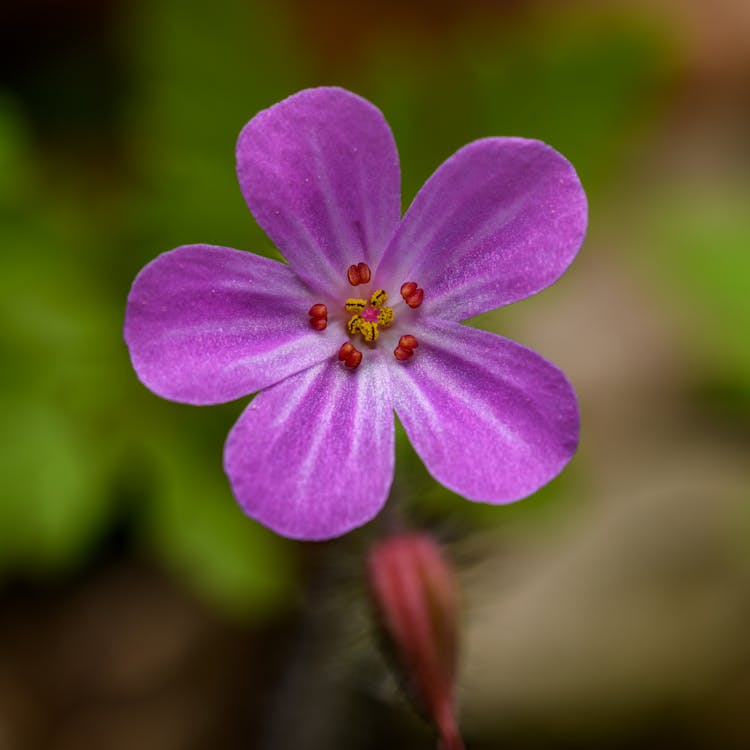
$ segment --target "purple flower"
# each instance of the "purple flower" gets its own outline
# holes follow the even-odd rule
[[[260,390],[229,433],[223,462],[237,500],[247,514],[285,536],[315,541],[338,536],[374,518],[386,500],[394,471],[394,408],[430,473],[450,489],[475,501],[505,504],[529,495],[559,473],[577,449],[579,418],[574,390],[561,372],[539,355],[503,337],[459,324],[462,320],[534,294],[555,281],[565,271],[584,239],[587,211],[585,195],[572,165],[544,143],[518,138],[487,138],[466,145],[435,171],[401,219],[399,161],[392,134],[380,111],[362,98],[336,87],[303,90],[257,115],[242,129],[237,146],[237,170],[241,189],[252,214],[287,259],[287,265],[242,251],[207,245],[183,246],[157,257],[136,277],[127,304],[125,337],[136,373],[145,385],[164,398],[192,404],[219,404]]]

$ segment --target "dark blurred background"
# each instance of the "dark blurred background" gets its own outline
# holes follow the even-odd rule
[[[253,113],[306,86],[338,83],[378,104],[393,127],[402,160],[404,207],[438,164],[466,141],[488,135],[521,135],[546,140],[575,163],[590,199],[590,233],[566,277],[539,296],[483,317],[479,325],[516,338],[561,365],[578,389],[583,421],[580,452],[563,475],[531,499],[501,509],[467,503],[431,480],[401,434],[393,502],[447,543],[465,587],[461,707],[468,748],[750,748],[750,489],[750,5],[745,0],[590,2],[443,0],[336,2],[236,0],[29,0],[0,6],[0,664],[0,750],[433,748],[430,732],[410,711],[375,647],[360,583],[361,551],[372,528],[324,545],[283,541],[241,515],[221,470],[222,441],[244,404],[202,409],[163,402],[139,385],[121,337],[125,297],[137,270],[159,253],[184,243],[209,242],[270,254],[272,247],[246,210],[234,176],[234,142]]]

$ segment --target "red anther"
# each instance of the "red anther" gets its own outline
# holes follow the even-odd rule
[[[406,304],[412,308],[417,308],[422,304],[424,296],[424,291],[421,289],[417,289],[413,294],[406,298]]]
[[[340,361],[344,361],[355,351],[355,347],[349,342],[345,342],[341,347],[338,354],[338,358]]]
[[[424,291],[418,287],[417,282],[406,282],[401,287],[400,292],[403,298],[410,307],[415,308],[419,307],[422,303],[424,296]]]
[[[308,314],[313,318],[327,318],[327,306],[321,303],[317,303],[311,307]]]
[[[402,335],[399,340],[399,347],[402,348],[412,350],[419,346],[417,339],[412,335]]]
[[[400,361],[406,361],[412,356],[414,352],[413,350],[419,346],[417,339],[413,335],[407,334],[401,336],[397,347],[394,351],[394,356]]]
[[[371,278],[371,271],[368,265],[363,262],[361,262],[356,265],[352,265],[348,268],[347,275],[349,282],[352,286],[356,286],[360,284],[368,283]]]
[[[400,361],[405,361],[409,359],[414,353],[412,349],[403,347],[399,345],[394,351],[394,356]]]
[[[405,300],[410,296],[417,290],[418,286],[415,282],[405,282],[401,287],[400,292],[402,296]]]
[[[362,359],[362,353],[358,350],[355,349],[347,358],[345,362],[345,365],[350,368],[355,369],[358,367]]]
[[[327,306],[321,303],[317,303],[312,306],[308,312],[310,316],[310,324],[315,330],[322,331],[327,327]]]
[[[358,367],[362,359],[362,353],[358,350],[349,342],[345,342],[341,347],[338,354],[338,359],[343,362],[348,367],[355,369]]]
[[[364,284],[369,282],[371,278],[371,271],[368,265],[364,262],[360,262],[357,266],[358,273],[359,275],[360,283]]]

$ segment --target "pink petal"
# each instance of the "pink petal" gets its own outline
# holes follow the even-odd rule
[[[379,110],[362,98],[340,88],[317,88],[302,91],[257,114],[241,132],[237,146],[237,170],[242,192],[253,215],[298,274],[318,290],[335,291],[345,288],[347,267],[362,261],[376,267],[400,217],[400,177],[397,151],[390,128]]]
[[[190,245],[162,254],[144,268],[134,281],[128,300],[124,333],[134,368],[142,382],[158,395],[172,400],[195,404],[221,403],[246,395],[277,382],[334,354],[338,340],[333,331],[312,331],[307,312],[316,299],[290,269],[283,264],[242,251],[206,245]]]
[[[409,208],[377,272],[395,285],[412,280],[425,290],[424,313],[459,321],[532,295],[557,280],[575,256],[583,240],[587,221],[587,203],[581,184],[571,164],[550,147],[538,141],[515,138],[490,138],[470,143],[444,162],[424,185]]]
[[[578,439],[579,417],[575,393],[561,371],[534,352],[497,335],[438,319],[425,319],[414,332],[420,344],[411,360],[391,367],[394,405],[410,439],[432,475],[450,489],[470,499],[492,503],[512,502],[531,494],[559,473],[575,452]]]
[[[350,370],[337,361],[323,363],[296,375],[264,391],[254,399],[231,431],[226,444],[224,464],[236,498],[247,514],[284,536],[307,540],[320,540],[339,536],[371,520],[384,504],[392,481],[394,462],[394,430],[391,398],[381,381],[385,373],[376,352],[370,352],[358,369]]]

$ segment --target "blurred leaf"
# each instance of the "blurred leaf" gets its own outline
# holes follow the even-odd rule
[[[71,264],[60,227],[50,215],[27,218],[19,214],[17,226],[5,228],[4,242],[9,250],[0,260],[0,272],[6,287],[0,299],[0,315],[14,324],[0,329],[0,346],[5,364],[0,372],[3,444],[0,466],[5,491],[0,508],[0,564],[46,573],[78,563],[94,543],[109,515],[111,502],[104,481],[114,462],[115,444],[109,437],[108,407],[117,399],[110,396],[117,383],[115,330],[106,304],[86,280],[86,273]]]
[[[3,418],[0,428],[3,450],[0,454],[0,473],[3,478],[3,496],[0,505],[0,572],[3,567],[21,568],[37,572],[50,572],[79,563],[92,544],[107,514],[102,473],[102,462],[92,449],[93,444],[72,418],[51,404],[32,398],[22,403],[16,394],[12,402],[4,398],[1,405]]]
[[[139,42],[136,48],[137,97],[133,102],[136,165],[144,183],[133,206],[135,226],[135,260],[141,263],[151,259],[154,255],[181,244],[205,242],[270,254],[276,253],[268,238],[255,224],[242,198],[235,174],[235,146],[240,130],[255,113],[293,92],[292,73],[296,56],[272,5],[233,0],[216,5],[193,0],[162,0],[144,5],[136,28],[132,30]]]
[[[128,222],[119,238],[127,262],[123,271],[132,277],[143,263],[179,244],[203,242],[232,246],[272,255],[278,254],[247,210],[235,176],[235,143],[241,129],[254,114],[295,90],[290,83],[295,65],[295,48],[286,38],[275,6],[238,0],[212,5],[193,0],[163,0],[141,5],[139,14],[133,18],[128,38],[134,40],[135,83],[128,132],[133,141],[134,165],[138,186],[130,201]],[[283,602],[293,587],[294,574],[289,545],[241,514],[222,471],[221,452],[226,425],[224,409],[198,410],[182,406],[167,406],[146,396],[142,425],[129,423],[130,439],[142,456],[152,481],[140,489],[147,495],[143,516],[146,538],[160,558],[204,597],[235,613],[257,615]]]
[[[0,213],[13,213],[13,223],[3,223],[1,270],[5,292],[0,299],[0,313],[14,324],[0,330],[4,450],[0,460],[5,492],[0,507],[0,569],[54,572],[84,561],[117,516],[141,524],[157,555],[205,597],[234,612],[256,614],[278,605],[291,592],[294,576],[288,545],[241,514],[221,470],[221,453],[203,450],[208,442],[221,446],[226,421],[222,409],[208,411],[188,429],[182,428],[193,408],[162,404],[150,396],[133,374],[122,338],[125,289],[135,264],[184,241],[226,242],[253,234],[253,223],[240,194],[234,173],[234,142],[240,129],[255,110],[279,97],[274,80],[257,63],[276,61],[280,77],[289,58],[265,17],[272,13],[237,1],[216,7],[166,0],[145,5],[132,23],[144,23],[134,40],[142,81],[133,104],[138,135],[138,185],[124,183],[115,190],[98,189],[83,171],[58,171],[65,190],[42,190],[39,167],[23,142],[24,127],[10,103],[0,98]],[[135,477],[145,465],[151,471]]]
[[[102,439],[105,390],[100,385],[117,381],[111,364],[116,345],[112,338],[107,304],[86,270],[74,262],[87,238],[83,223],[71,217],[68,208],[39,201],[36,166],[23,136],[22,120],[5,99],[0,99],[0,214],[11,218],[2,224],[0,317],[9,323],[0,329],[0,347],[3,363],[0,374],[2,412],[0,470],[3,480],[3,496],[0,505],[0,568],[22,568],[46,574],[80,562],[96,540],[110,512],[105,479],[114,455],[111,443]]]
[[[294,590],[295,569],[291,562],[291,544],[246,517],[232,498],[228,482],[221,468],[221,442],[217,441],[217,449],[209,462],[176,434],[162,433],[158,429],[144,440],[150,449],[150,461],[157,461],[153,496],[148,499],[144,515],[148,540],[159,557],[202,595],[230,613],[257,618],[283,604]],[[160,434],[164,436],[156,442],[152,436]]]
[[[704,366],[720,379],[728,382],[740,380],[750,386],[750,350],[747,333],[750,328],[750,295],[747,288],[750,275],[750,193],[744,187],[720,191],[702,184],[687,188],[683,185],[670,189],[663,189],[647,204],[651,206],[640,245],[647,251],[638,255],[651,277],[684,307],[686,346],[690,357],[699,358]]]
[[[29,154],[29,145],[26,140],[25,135],[24,123],[11,98],[0,91],[0,216],[6,220],[12,206],[16,208],[26,193],[28,176],[27,162]]]

